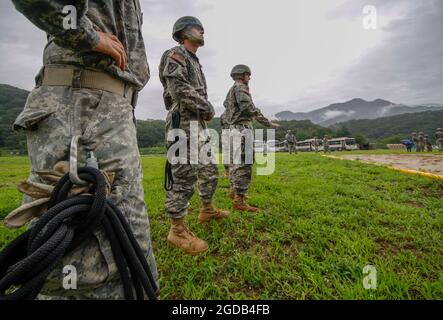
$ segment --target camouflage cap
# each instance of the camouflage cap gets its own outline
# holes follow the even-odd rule
[[[231,77],[233,77],[235,75],[243,75],[244,73],[248,73],[249,75],[253,74],[251,73],[251,69],[246,65],[239,64],[239,65],[234,66],[231,72]]]
[[[195,17],[191,16],[185,16],[180,18],[174,23],[172,36],[175,41],[180,42],[180,37],[179,33],[184,30],[187,26],[191,25],[195,25],[201,27],[204,31],[204,28],[200,20]]]
[[[443,129],[442,128],[438,128],[437,131],[443,131]]]

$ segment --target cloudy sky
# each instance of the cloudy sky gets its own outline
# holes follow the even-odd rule
[[[152,78],[142,93],[137,108],[137,116],[142,119],[148,118],[161,119],[166,116],[162,102],[162,89],[158,77],[158,65],[162,52],[176,44],[171,38],[172,26],[176,19],[184,15],[198,16],[205,26],[206,44],[198,53],[208,80],[209,96],[219,115],[223,109],[222,104],[227,91],[232,84],[229,73],[233,65],[240,63],[247,64],[252,68],[253,74],[251,89],[256,104],[269,117],[280,111],[308,111],[357,97],[369,100],[380,98],[404,104],[443,103],[443,0],[271,0],[141,0],[144,16],[143,32],[147,48]],[[0,82],[30,90],[33,86],[33,79],[40,67],[45,35],[15,10],[11,1],[1,0],[0,7]],[[376,29],[365,29],[363,22],[366,15],[362,10],[367,4],[376,7],[377,23]]]

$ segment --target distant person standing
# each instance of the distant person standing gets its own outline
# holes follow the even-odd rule
[[[323,146],[324,150],[323,148],[324,153],[330,152],[329,144],[329,140],[327,135],[325,135],[323,139]]]
[[[418,151],[417,146],[418,148],[418,141],[419,143],[418,137],[416,132],[413,132],[411,135],[411,139],[413,143],[412,149],[413,147],[414,151]]]
[[[406,148],[408,152],[412,152],[413,143],[412,141],[407,139],[408,140],[403,140],[402,143]]]
[[[289,152],[289,154],[292,154],[293,152],[296,154],[297,154],[296,145],[296,138],[294,134],[293,135],[292,130],[287,130],[287,133],[285,137],[287,144]]]
[[[426,149],[427,152],[432,152],[433,150],[432,143],[429,138],[429,135],[426,134],[424,137],[424,142]]]
[[[317,154],[318,151],[318,144],[317,139],[318,141],[317,137],[314,137],[312,145],[313,149]]]
[[[435,132],[436,143],[437,141],[438,149],[439,151],[443,151],[443,130],[442,128],[438,128],[436,134]]]
[[[425,137],[423,132],[419,132],[418,139],[417,151],[420,152],[424,152],[425,150]]]

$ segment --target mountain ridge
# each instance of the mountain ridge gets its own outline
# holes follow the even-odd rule
[[[281,111],[274,116],[279,120],[309,120],[316,124],[328,127],[337,123],[353,120],[368,119],[373,119],[396,115],[407,113],[414,113],[419,112],[443,110],[443,105],[437,105],[433,104],[429,105],[408,106],[408,105],[394,103],[387,100],[378,98],[372,101],[367,101],[360,98],[354,98],[345,102],[333,103],[325,107],[306,112]]]

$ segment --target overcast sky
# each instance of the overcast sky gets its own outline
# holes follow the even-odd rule
[[[163,119],[166,115],[162,101],[162,88],[158,78],[158,65],[162,52],[177,44],[171,39],[172,26],[176,19],[184,15],[198,16],[205,26],[206,44],[198,53],[208,81],[209,97],[219,115],[223,109],[223,101],[232,82],[229,76],[232,66],[240,63],[250,65],[253,74],[250,86],[256,104],[269,117],[280,111],[308,111],[357,97],[369,100],[381,98],[397,103],[413,104],[430,103],[443,103],[443,0],[275,0],[271,1],[255,0],[141,0],[144,17],[143,31],[152,77],[142,93],[137,108],[137,116],[142,119],[148,118]],[[16,11],[10,1],[1,0],[0,8],[0,82],[31,90],[33,86],[34,77],[40,68],[45,35]],[[373,5],[377,10],[377,28],[368,30],[363,27],[364,5]]]

